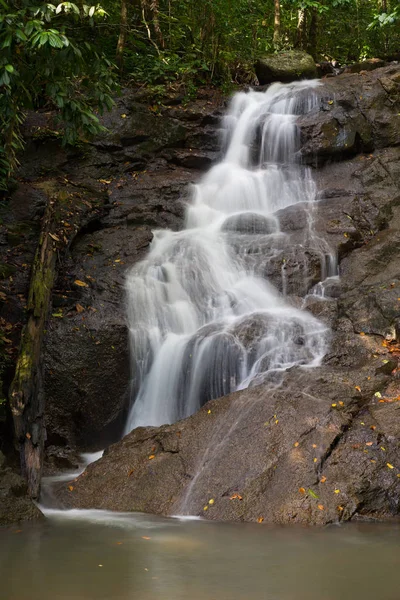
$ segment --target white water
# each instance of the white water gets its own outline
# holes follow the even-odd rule
[[[265,380],[276,382],[281,373],[295,365],[314,366],[319,364],[326,350],[326,327],[309,313],[295,308],[268,281],[265,274],[266,266],[287,242],[287,235],[281,232],[276,212],[296,203],[314,203],[316,192],[310,170],[300,165],[296,155],[298,148],[296,116],[310,110],[316,100],[313,90],[319,84],[315,80],[284,85],[277,83],[270,86],[266,92],[239,93],[234,97],[224,123],[225,156],[221,162],[210,170],[194,189],[193,199],[187,210],[184,231],[156,230],[148,257],[131,271],[127,282],[129,323],[134,376],[133,393],[136,397],[127,422],[126,433],[137,426],[170,423],[193,414],[208,400]],[[320,239],[313,233],[313,211],[311,207],[307,234],[321,256],[321,279],[335,275],[335,262]],[[282,261],[282,287],[285,292],[285,265]]]

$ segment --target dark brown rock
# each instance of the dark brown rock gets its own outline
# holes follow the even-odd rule
[[[10,468],[6,466],[4,457],[0,451],[0,526],[6,526],[18,522],[34,520],[44,518],[41,512],[27,495],[27,484],[24,479]]]
[[[319,104],[314,110],[299,118],[298,122],[301,134],[302,144],[301,156],[309,164],[319,165],[327,160],[339,160],[363,152],[370,152],[375,149],[399,145],[400,135],[400,121],[398,117],[400,81],[398,67],[385,67],[364,75],[349,74],[327,80],[316,91],[320,98]]]
[[[351,518],[356,514],[390,516],[398,513],[400,482],[385,462],[395,461],[398,452],[392,429],[382,421],[367,413],[374,392],[384,387],[387,378],[368,380],[369,367],[355,373],[323,368],[310,371],[293,370],[288,376],[283,387],[273,391],[260,386],[210,402],[193,417],[170,426],[137,429],[107,451],[103,459],[93,464],[76,482],[71,493],[64,484],[58,493],[65,506],[107,508],[117,510],[133,510],[162,514],[193,514],[212,519],[257,521],[261,516],[266,522],[285,523],[326,523]],[[371,486],[366,488],[365,468],[381,491],[378,501],[370,497]],[[367,456],[364,452],[370,439],[374,443]],[[385,446],[385,455],[379,447],[379,443]]]

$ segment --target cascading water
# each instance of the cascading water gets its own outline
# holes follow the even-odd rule
[[[129,323],[134,376],[133,393],[135,398],[127,424],[127,432],[138,426],[170,423],[193,414],[206,401],[262,381],[276,381],[284,371],[295,365],[314,366],[320,362],[326,350],[326,327],[309,313],[292,307],[266,279],[266,265],[287,242],[287,235],[281,232],[277,211],[300,202],[310,203],[315,199],[316,191],[310,170],[300,165],[297,159],[298,143],[296,116],[308,111],[317,100],[314,90],[318,81],[309,81],[283,85],[278,83],[271,85],[265,93],[251,91],[235,95],[224,121],[225,155],[222,161],[210,170],[194,189],[193,199],[187,211],[184,231],[156,230],[148,257],[131,271],[127,282]],[[337,273],[322,240],[313,234],[312,208],[310,209],[308,235],[315,238],[315,244],[321,256],[321,279]],[[284,263],[282,268],[283,292],[285,288]]]

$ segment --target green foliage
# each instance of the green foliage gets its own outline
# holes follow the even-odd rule
[[[120,46],[118,55],[119,77],[123,82],[151,86],[160,102],[165,88],[170,83],[181,84],[185,99],[193,98],[199,85],[216,84],[226,89],[236,83],[253,83],[255,79],[253,66],[256,58],[263,53],[298,47],[308,49],[319,60],[335,59],[344,64],[365,58],[395,55],[400,46],[400,0],[281,0],[279,42],[274,44],[274,0],[103,0],[103,6],[69,2],[41,4],[41,0],[0,0],[0,188],[4,189],[17,164],[18,151],[23,147],[21,128],[26,110],[42,108],[57,109],[60,123],[54,129],[61,131],[64,143],[71,144],[102,131],[97,115],[112,105],[111,95],[115,87],[115,71],[113,65],[118,41]]]
[[[192,82],[194,86],[209,82],[225,86],[228,82],[251,83],[254,79],[252,66],[256,57],[265,52],[273,52],[274,12],[273,0],[192,0],[138,0],[129,6],[128,32],[125,48],[125,74],[136,82],[159,85],[172,81]],[[281,0],[281,31],[279,49],[296,48],[299,44],[299,13],[302,12],[305,20],[305,32],[304,48],[311,48],[318,59],[335,59],[345,64],[369,57],[395,54],[400,46],[400,31],[394,27],[398,18],[399,10],[398,0]],[[150,5],[156,5],[160,36],[153,26]],[[111,3],[107,7],[113,19],[118,20],[120,6]],[[384,32],[385,27],[390,31],[390,35]],[[384,6],[388,7],[387,12],[382,11]]]
[[[95,37],[96,23],[106,17],[106,11],[99,6],[78,5],[64,1],[56,6],[50,3],[39,5],[35,1],[25,0],[8,5],[4,0],[0,1],[0,189],[6,189],[9,180],[18,163],[17,155],[23,146],[21,128],[26,110],[43,107],[59,109],[59,119],[65,145],[73,143],[81,136],[85,137],[96,134],[102,129],[94,110],[101,111],[112,106],[111,94],[115,86],[112,63],[100,51],[92,41]]]
[[[383,12],[374,14],[373,20],[369,25],[368,29],[373,29],[379,27],[390,28],[397,25],[400,20],[400,4],[396,5],[391,12]]]

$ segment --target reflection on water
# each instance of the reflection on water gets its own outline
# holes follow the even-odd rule
[[[99,511],[75,511],[71,513],[52,511],[45,522],[0,530],[0,595],[3,600],[128,600],[291,600],[399,600],[400,526],[355,524],[324,529],[275,528],[254,524],[224,524],[191,520],[163,519],[143,515],[111,514]]]

